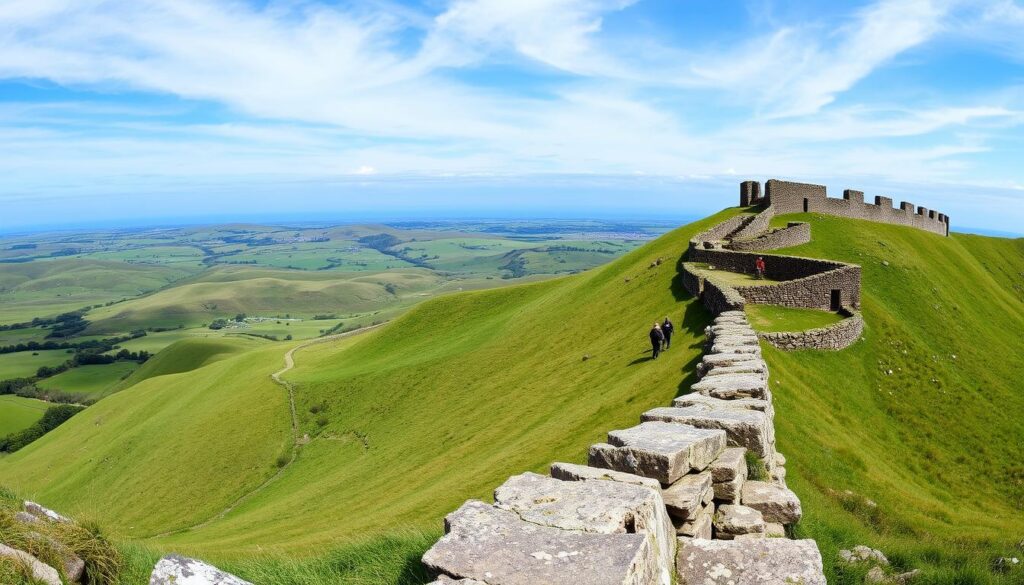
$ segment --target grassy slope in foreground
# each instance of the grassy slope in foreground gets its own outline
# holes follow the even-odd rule
[[[412,566],[430,539],[376,540],[356,556],[326,556],[314,561],[247,562],[242,558],[257,550],[306,557],[351,539],[408,534],[410,527],[439,532],[440,518],[470,496],[484,498],[510,474],[543,469],[553,459],[583,460],[587,448],[609,429],[632,425],[642,410],[669,402],[698,357],[707,313],[673,289],[674,264],[691,234],[724,218],[720,216],[682,228],[609,265],[578,276],[529,286],[446,297],[425,303],[380,331],[298,352],[296,369],[287,376],[297,384],[302,431],[317,437],[277,482],[224,518],[198,530],[148,542],[157,546],[203,555],[259,583],[328,583],[316,576],[359,561],[392,568],[358,582],[394,582],[404,566]],[[780,449],[789,457],[790,484],[804,500],[806,517],[799,531],[820,541],[831,583],[856,582],[835,565],[837,547],[863,543],[883,548],[899,565],[923,567],[922,583],[998,582],[986,567],[991,557],[1010,553],[1021,532],[1022,391],[1022,308],[1019,289],[1024,260],[1021,242],[960,236],[947,239],[905,228],[811,216],[816,243],[792,251],[862,263],[867,340],[843,352],[765,353],[772,365]],[[151,379],[95,405],[37,443],[0,462],[0,475],[21,491],[73,513],[88,511],[122,534],[141,535],[203,519],[264,479],[285,442],[287,414],[280,394],[262,386],[288,344],[275,344],[186,373]],[[680,336],[664,360],[642,362],[648,322],[669,312],[678,320]],[[156,438],[140,453],[131,425],[111,418],[128,407],[136,409]],[[181,401],[205,418],[203,426],[182,418]],[[103,446],[107,452],[79,455],[81,443]],[[658,255],[669,261],[656,268],[647,267]],[[163,448],[164,443],[185,443],[186,449]],[[109,471],[103,456],[119,457]]]
[[[780,252],[854,262],[863,266],[863,311],[867,324],[864,340],[841,352],[784,352],[766,348],[776,402],[779,449],[787,455],[791,487],[803,498],[805,517],[799,533],[817,538],[828,566],[842,547],[864,542],[886,551],[897,564],[926,569],[920,583],[972,583],[992,581],[988,563],[997,556],[1020,556],[1019,543],[1024,535],[1024,366],[1024,293],[1024,241],[960,235],[944,238],[912,229],[815,215],[782,216],[779,221],[802,220],[812,223],[813,242]],[[830,582],[855,582],[857,578],[830,567]]]

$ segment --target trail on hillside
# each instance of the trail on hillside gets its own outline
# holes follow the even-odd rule
[[[302,447],[311,441],[298,436],[298,424],[294,393],[294,385],[281,377],[293,368],[295,364],[294,355],[296,351],[310,346],[364,333],[387,324],[385,322],[338,334],[313,339],[297,345],[286,352],[284,356],[284,367],[270,375],[271,379],[277,384],[285,388],[288,394],[288,398],[292,433],[292,444],[288,461],[278,469],[276,473],[254,488],[238,497],[224,509],[203,521],[187,527],[154,535],[148,538],[157,538],[169,536],[202,528],[224,517],[246,501],[256,495],[275,482],[295,462]]]

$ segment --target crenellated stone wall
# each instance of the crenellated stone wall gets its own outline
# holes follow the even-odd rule
[[[803,222],[789,222],[787,227],[767,232],[749,239],[734,239],[725,247],[738,251],[761,251],[792,247],[811,242],[810,224]]]
[[[865,203],[864,192],[848,189],[844,191],[842,199],[829,198],[823,185],[808,184],[771,179],[766,182],[764,200],[780,215],[790,213],[813,212],[845,217],[913,227],[945,236],[949,234],[950,219],[947,215],[922,207],[915,207],[913,203],[902,201],[899,208],[894,208],[892,198],[876,196],[873,204]],[[741,184],[741,206],[748,200],[745,191],[755,191],[748,184],[754,182],[748,181]],[[756,191],[760,192],[759,186]]]

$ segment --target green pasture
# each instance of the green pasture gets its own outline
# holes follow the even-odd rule
[[[100,397],[109,392],[139,366],[136,362],[128,361],[120,361],[109,364],[85,365],[76,367],[51,377],[40,380],[37,384],[40,388],[58,390],[67,393],[89,395],[93,397]]]
[[[34,376],[39,368],[44,366],[53,367],[61,364],[74,356],[66,350],[46,350],[35,352],[23,352],[0,354],[0,380],[28,377]]]
[[[50,403],[40,400],[12,395],[0,395],[0,438],[29,427],[36,423],[43,415]]]
[[[844,318],[836,312],[809,309],[784,307],[773,305],[747,304],[745,310],[751,324],[756,330],[766,332],[795,332],[824,327],[837,323]]]

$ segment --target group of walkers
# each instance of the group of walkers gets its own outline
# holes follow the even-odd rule
[[[670,319],[666,316],[663,323],[655,322],[650,332],[650,340],[652,345],[653,355],[652,359],[657,359],[662,351],[669,349],[671,342],[671,338],[674,331],[674,326]]]

